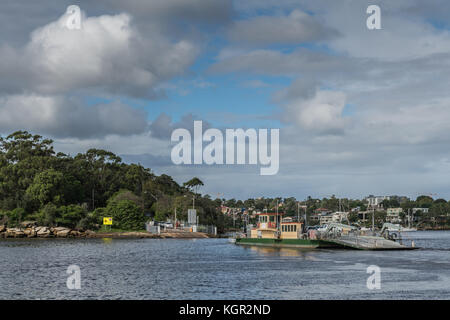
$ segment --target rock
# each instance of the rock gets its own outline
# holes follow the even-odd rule
[[[24,234],[29,238],[37,237],[36,236],[36,232],[35,228],[27,228],[24,230]]]
[[[57,237],[67,237],[69,234],[71,230],[66,228],[61,229],[59,228],[55,228],[53,232]]]
[[[6,231],[6,237],[9,237],[20,238],[25,236],[25,234],[21,229],[17,228],[7,228]]]
[[[34,230],[36,230],[36,234],[38,237],[42,237],[47,238],[45,237],[50,237],[51,233],[49,228],[47,227],[38,227]]]
[[[25,228],[29,228],[34,227],[38,224],[37,223],[36,221],[24,221],[20,223],[21,227]]]
[[[80,232],[75,230],[71,230],[69,233],[69,236],[75,237],[79,237],[81,234]]]
[[[0,232],[5,232],[6,230],[6,226],[4,225],[0,225]]]
[[[95,237],[96,235],[96,233],[95,232],[90,230],[86,230],[85,232],[85,236],[88,237]]]

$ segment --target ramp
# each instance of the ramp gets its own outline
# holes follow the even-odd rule
[[[412,250],[417,248],[413,246],[406,246],[400,243],[380,237],[370,236],[342,236],[333,238],[323,239],[324,240],[331,243],[334,243],[343,247],[364,250]]]

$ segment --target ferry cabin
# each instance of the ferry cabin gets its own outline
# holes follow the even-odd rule
[[[257,226],[251,230],[251,238],[274,239],[299,239],[302,232],[302,223],[298,222],[283,222],[281,217],[285,214],[279,213],[261,213],[257,214],[258,218]]]

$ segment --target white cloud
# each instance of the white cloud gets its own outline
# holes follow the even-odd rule
[[[293,122],[298,125],[307,130],[312,130],[321,133],[341,133],[345,126],[346,122],[342,116],[342,112],[345,106],[346,97],[344,93],[340,92],[318,90],[313,98],[307,99],[299,98],[288,103],[282,118],[287,122]]]
[[[17,50],[3,46],[0,50],[0,55],[4,58],[0,62],[0,69],[2,76],[12,80],[16,87],[5,85],[9,93],[13,90],[43,94],[62,94],[75,90],[102,92],[109,94],[121,94],[140,97],[150,97],[157,94],[154,90],[160,84],[182,73],[194,61],[197,51],[193,43],[183,39],[173,44],[157,33],[148,33],[143,37],[131,23],[131,17],[126,14],[104,15],[97,17],[85,17],[82,21],[82,28],[71,30],[65,26],[67,15],[32,32],[30,42],[23,48]]]

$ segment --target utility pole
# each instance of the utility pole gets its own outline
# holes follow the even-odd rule
[[[279,230],[279,226],[278,219],[279,221],[278,209],[279,205],[278,200],[277,198],[276,211],[276,222],[278,232]]]
[[[372,213],[373,211],[372,218],[372,231],[375,232],[374,223],[375,225],[374,221],[375,222],[374,216],[375,212],[375,210],[376,209],[372,208]]]
[[[304,208],[304,216],[305,230],[307,226],[307,205],[305,205]]]

